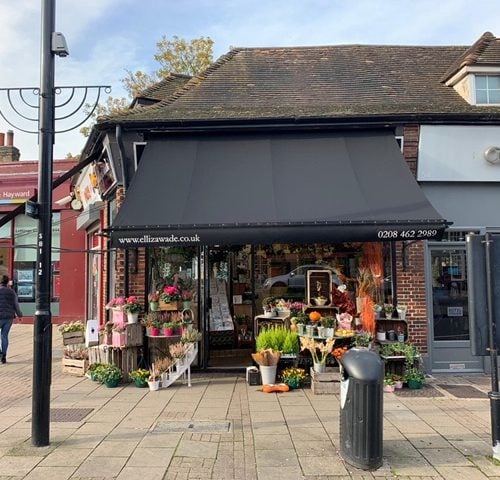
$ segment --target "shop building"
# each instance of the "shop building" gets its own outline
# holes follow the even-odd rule
[[[81,224],[97,251],[103,252],[98,284],[89,280],[98,318],[104,321],[106,300],[120,293],[147,296],[164,276],[177,272],[192,280],[196,290],[195,316],[205,335],[200,364],[213,367],[219,342],[229,350],[246,347],[247,331],[255,328],[254,320],[268,291],[265,280],[279,278],[270,293],[289,296],[297,286],[291,285],[306,265],[330,265],[348,281],[354,297],[359,283],[356,277],[371,244],[382,253],[379,291],[383,302],[407,305],[406,335],[425,354],[427,371],[483,371],[482,359],[470,357],[464,238],[467,232],[498,231],[499,221],[495,209],[500,168],[497,159],[500,118],[500,41],[487,31],[473,46],[385,46],[351,45],[324,47],[234,49],[193,80],[172,75],[135,101],[129,113],[102,121],[93,130],[81,158],[96,155],[98,159],[76,184],[81,193],[86,176],[95,178],[95,193],[103,213],[92,220],[84,207]]]
[[[38,222],[22,213],[12,216],[14,210],[36,194],[38,178],[38,161],[28,161],[20,160],[20,151],[15,145],[13,132],[0,133],[0,220],[4,219],[0,228],[0,274],[6,274],[13,280],[25,321],[30,322],[35,311],[35,273]],[[51,310],[54,323],[78,320],[82,321],[86,318],[85,303],[86,279],[84,275],[86,258],[84,233],[76,230],[76,218],[80,212],[71,208],[71,178],[54,190],[52,242],[52,287]],[[74,160],[54,160],[53,178],[56,179],[79,163]],[[66,198],[68,202],[58,201]]]

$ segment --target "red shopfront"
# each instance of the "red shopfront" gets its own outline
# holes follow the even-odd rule
[[[76,229],[76,218],[80,212],[72,210],[69,203],[58,204],[57,201],[69,196],[71,187],[70,179],[53,191],[52,268],[52,293],[51,310],[54,323],[85,319],[85,234]],[[25,322],[31,322],[35,309],[35,275],[37,220],[21,214],[0,227],[0,274],[7,274],[13,280],[19,299]],[[27,200],[36,192],[38,169],[38,161],[14,161],[0,163],[0,218]],[[73,167],[76,162],[71,160],[54,160],[53,177],[55,179]]]

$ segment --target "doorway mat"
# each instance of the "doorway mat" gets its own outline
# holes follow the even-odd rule
[[[443,384],[439,384],[438,387],[441,388],[457,398],[481,398],[486,399],[488,398],[487,394],[470,385],[463,385]]]
[[[412,389],[406,388],[400,389],[396,389],[394,393],[398,396],[403,397],[420,397],[424,398],[425,397],[429,398],[436,397],[443,397],[444,394],[428,384],[424,384],[421,389]]]
[[[227,433],[231,431],[231,427],[232,425],[230,421],[159,421],[153,429],[153,433],[182,433],[186,432],[195,433]]]

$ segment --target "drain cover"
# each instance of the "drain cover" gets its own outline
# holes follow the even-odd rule
[[[152,432],[182,433],[186,432],[201,433],[226,433],[230,431],[231,427],[231,421],[167,421],[165,422],[161,421],[156,424]]]
[[[407,388],[401,389],[396,389],[394,393],[398,396],[405,397],[441,397],[445,395],[431,386],[425,384],[419,389],[411,389]]]
[[[50,410],[50,422],[78,422],[82,420],[89,414],[94,410],[91,408],[55,408]]]
[[[460,398],[487,398],[487,394],[469,385],[458,385],[444,384],[440,384],[439,387],[445,390],[455,397]]]

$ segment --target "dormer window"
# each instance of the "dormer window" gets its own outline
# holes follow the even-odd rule
[[[479,105],[500,104],[500,75],[479,75],[475,74],[475,86],[476,104]]]

